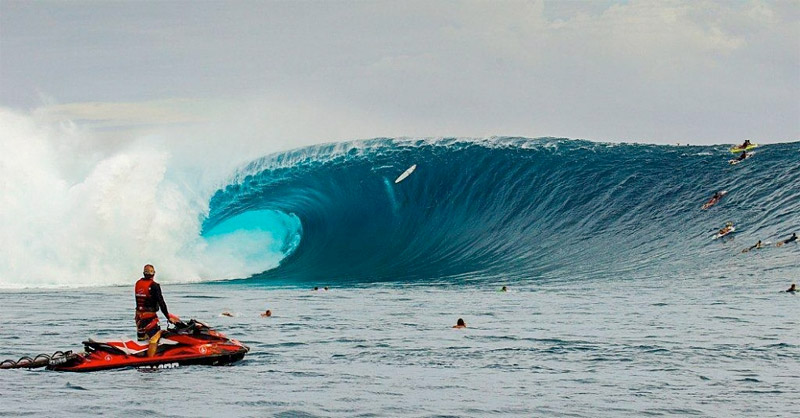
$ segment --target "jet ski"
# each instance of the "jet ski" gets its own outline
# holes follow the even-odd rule
[[[757,147],[758,147],[758,144],[752,144],[752,143],[745,146],[744,147],[740,145],[730,148],[730,152],[735,153],[739,153],[743,151],[748,151]]]
[[[91,339],[83,342],[85,353],[70,353],[49,359],[48,369],[59,371],[84,372],[130,367],[145,368],[170,368],[186,365],[198,364],[207,365],[223,365],[241,360],[249,350],[247,346],[212,329],[202,322],[192,319],[187,322],[177,321],[172,328],[168,328],[162,335],[158,344],[156,354],[152,357],[147,356],[148,345],[134,341],[108,340],[98,341]]]

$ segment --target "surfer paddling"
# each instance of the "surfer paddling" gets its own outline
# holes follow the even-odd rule
[[[777,243],[776,245],[777,247],[781,247],[782,245],[787,244],[793,242],[797,242],[797,234],[793,232],[792,236],[791,236],[787,239]]]
[[[795,283],[792,283],[789,289],[788,289],[784,292],[791,293],[795,293],[797,291]]]
[[[748,248],[742,250],[742,253],[746,253],[754,249],[759,249],[763,248],[763,245],[761,240],[757,240],[759,241],[754,245]]]
[[[703,203],[702,209],[707,209],[713,206],[718,203],[721,199],[721,198],[727,194],[727,191],[722,190],[724,191],[719,191],[714,194],[704,205]]]
[[[735,229],[733,222],[729,221],[726,224],[726,226],[719,230],[717,234],[714,236],[714,240],[725,236],[734,231]]]

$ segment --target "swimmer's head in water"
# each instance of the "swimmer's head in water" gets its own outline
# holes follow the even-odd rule
[[[465,321],[461,318],[459,318],[456,325],[459,326],[466,326]]]
[[[148,264],[143,267],[143,276],[146,278],[150,278],[154,277],[155,273],[155,270],[153,265]]]

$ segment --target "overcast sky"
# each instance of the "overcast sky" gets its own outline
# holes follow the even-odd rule
[[[223,114],[240,124],[263,123],[283,127],[272,134],[319,142],[385,136],[558,136],[596,140],[666,143],[731,143],[750,138],[762,143],[800,140],[800,1],[444,1],[282,1],[58,2],[0,0],[0,107],[69,119],[100,129],[116,131],[206,122]]]

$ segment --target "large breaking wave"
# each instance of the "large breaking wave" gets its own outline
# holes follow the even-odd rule
[[[314,146],[264,157],[243,168],[229,185],[218,191],[210,201],[210,212],[203,224],[203,236],[239,248],[251,233],[267,231],[278,245],[271,248],[248,248],[246,257],[276,257],[281,260],[277,268],[255,274],[250,280],[259,283],[402,281],[420,283],[484,280],[499,281],[614,279],[689,277],[729,277],[733,274],[797,275],[798,245],[741,254],[741,249],[759,240],[774,241],[800,229],[800,142],[759,147],[754,157],[734,167],[726,162],[732,156],[724,146],[673,146],[606,144],[560,139],[495,138],[482,140],[440,139],[436,140],[382,139]],[[712,232],[730,219],[738,226],[732,239],[711,242]],[[699,208],[717,189],[731,192],[718,205],[706,211]],[[417,171],[397,185],[393,179],[414,163]]]
[[[250,283],[308,283],[327,284],[393,281],[428,283],[650,278],[655,277],[733,277],[737,274],[798,276],[798,245],[741,254],[741,249],[759,240],[774,241],[800,229],[800,142],[758,147],[755,156],[736,166],[726,164],[731,155],[725,146],[674,146],[603,144],[577,140],[509,138],[469,139],[379,139],[319,145],[265,155],[276,143],[201,141],[190,137],[153,136],[110,144],[69,125],[54,127],[23,116],[0,111],[0,271],[0,288],[131,284],[145,263],[154,263],[163,282],[245,279]],[[711,233],[730,219],[738,226],[733,239],[711,242]],[[706,212],[698,208],[715,190],[731,191],[720,204]],[[398,185],[394,179],[414,163],[418,169]]]

